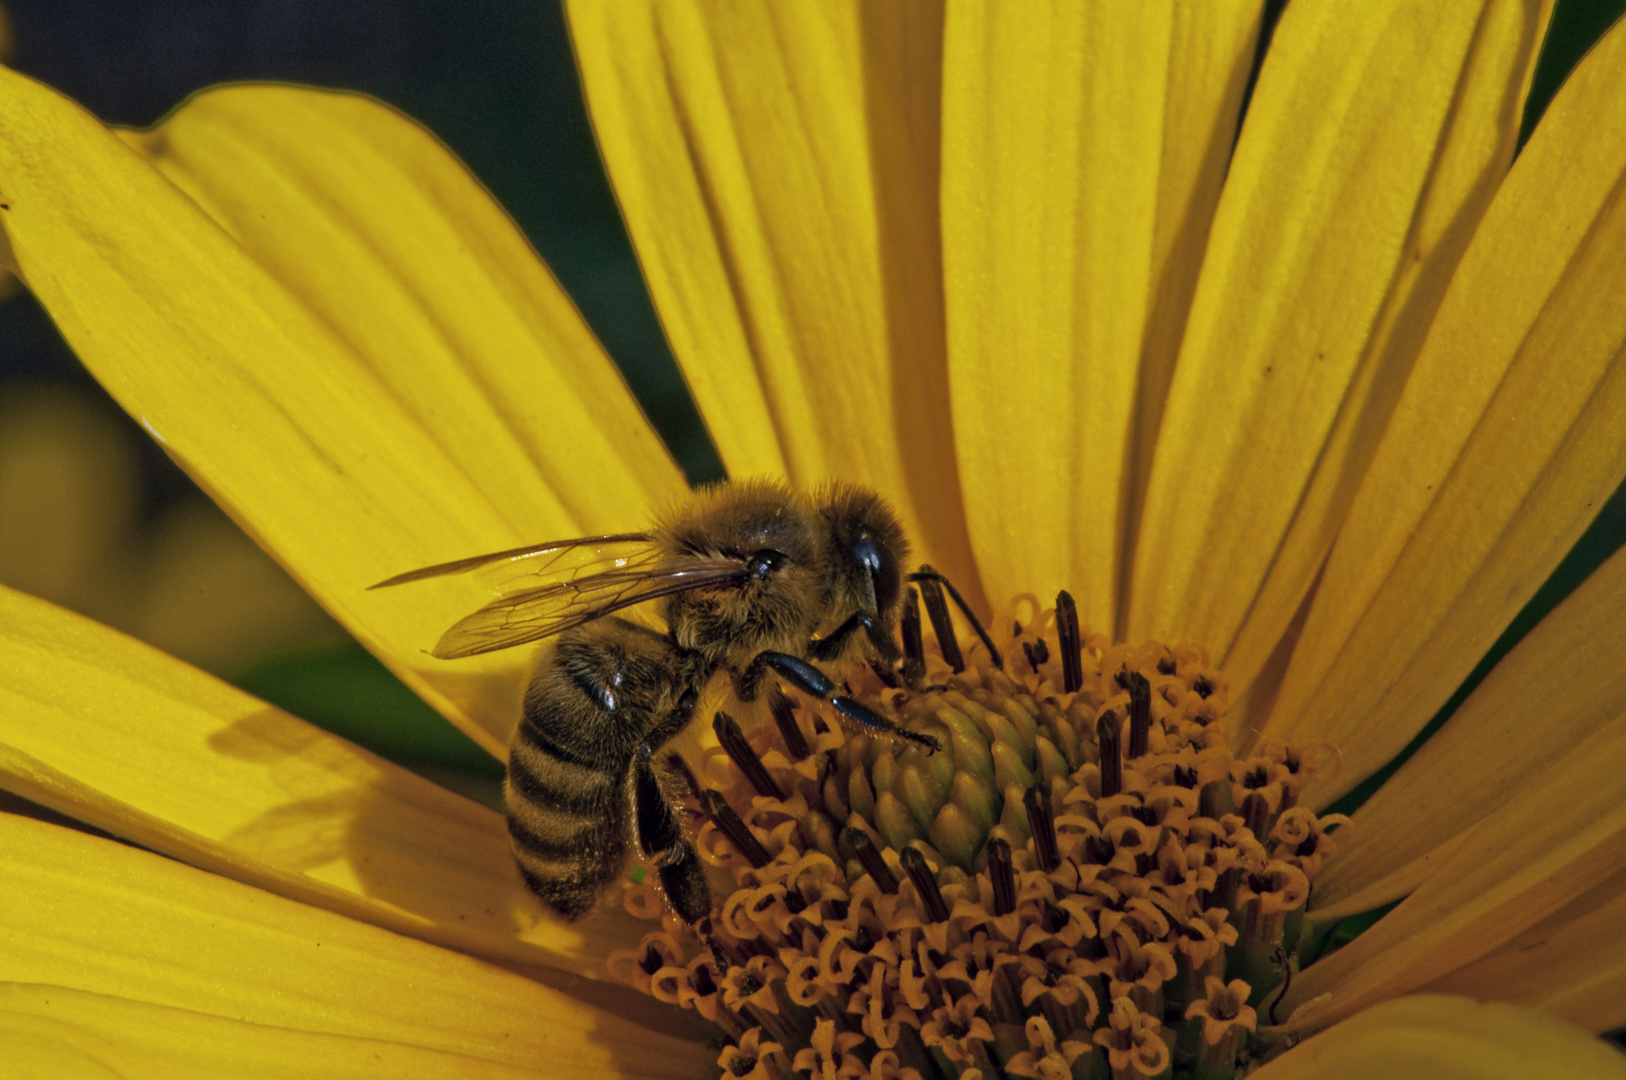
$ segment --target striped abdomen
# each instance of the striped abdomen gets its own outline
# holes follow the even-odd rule
[[[623,869],[627,856],[631,794],[629,780],[635,754],[669,734],[674,700],[684,690],[676,656],[668,639],[616,618],[606,618],[561,634],[556,648],[545,656],[527,694],[525,713],[511,745],[507,793],[508,824],[517,861],[528,886],[548,905],[568,918],[590,911],[602,891]]]
[[[590,763],[560,747],[528,715],[521,723],[511,748],[506,799],[508,825],[516,860],[527,885],[543,902],[568,918],[578,917],[593,908],[598,896],[621,870],[626,860],[627,778],[630,761],[624,758],[606,763]]]

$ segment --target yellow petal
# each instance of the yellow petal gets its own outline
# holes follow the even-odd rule
[[[1529,83],[1552,8],[1551,0],[1514,0],[1485,5],[1458,74],[1454,99],[1435,136],[1438,144],[1401,245],[1401,261],[1387,268],[1391,276],[1363,342],[1361,356],[1280,547],[1223,663],[1237,695],[1261,672],[1308,593],[1344,519],[1454,271],[1511,162]],[[1468,16],[1473,8],[1460,5],[1455,9]]]
[[[478,601],[451,583],[369,593],[365,586],[402,570],[460,555],[642,522],[648,504],[680,489],[678,476],[574,310],[500,209],[438,142],[410,122],[366,98],[277,87],[235,88],[201,95],[152,135],[135,139],[192,198],[68,100],[10,71],[0,74],[0,220],[22,274],[90,369],[196,478],[332,612],[421,693],[497,754],[506,742],[526,661],[519,653],[448,667],[422,654],[446,626]]]
[[[1522,782],[1516,797],[1492,813],[1430,866],[1431,874],[1406,899],[1353,942],[1307,967],[1293,982],[1283,1004],[1287,1013],[1326,994],[1326,1002],[1288,1025],[1301,1030],[1317,1030],[1370,1004],[1424,987],[1479,959],[1626,869],[1626,724],[1616,720],[1597,729],[1546,770]]]
[[[50,985],[0,983],[0,1045],[5,1047],[7,1075],[15,1080],[205,1080],[303,1080],[319,1069],[321,1077],[337,1080],[372,1080],[384,1076],[408,1076],[427,1080],[498,1079],[555,1076],[551,1068],[522,1068],[475,1057],[367,1038],[321,1034],[253,1023],[194,1011],[162,1007]]]
[[[1533,1011],[1440,995],[1418,995],[1380,1004],[1303,1043],[1250,1075],[1257,1080],[1320,1080],[1331,1076],[1344,1080],[1485,1080],[1619,1080],[1626,1075],[1626,1058],[1607,1044],[1590,1037],[1562,1021]]]
[[[1342,778],[1312,795],[1319,805],[1340,794],[1397,753],[1440,707],[1564,555],[1626,474],[1621,435],[1626,426],[1626,262],[1618,257],[1626,242],[1626,127],[1596,123],[1626,96],[1626,26],[1616,26],[1575,69],[1511,171],[1463,260],[1324,573],[1265,732],[1338,745],[1346,764]]]
[[[1137,482],[1125,470],[1144,470],[1233,138],[1260,17],[1257,5],[1084,5],[1062,2],[1013,8],[971,3],[951,6],[945,35],[942,211],[954,425],[973,547],[991,598],[1071,589],[1088,625],[1114,630],[1121,550]]]
[[[712,1058],[699,1045],[649,1030],[494,966],[215,876],[146,852],[31,819],[0,814],[0,983],[35,983],[278,1028],[395,1043],[569,1075],[596,1076],[617,1070],[642,1075],[696,1075]]]
[[[1592,1032],[1605,1032],[1626,1025],[1626,935],[1620,932],[1626,924],[1626,874],[1623,870],[1491,953],[1428,986],[1428,991],[1494,998],[1561,1017]]]
[[[568,4],[571,31],[598,140],[663,326],[731,475],[783,472],[799,483],[834,478],[867,482],[895,501],[922,555],[965,585],[973,584],[950,426],[946,379],[937,192],[942,16],[932,5],[871,5],[854,0],[817,4],[724,5],[638,2]]]
[[[1499,807],[1522,797],[1528,784],[1601,727],[1619,722],[1626,713],[1626,656],[1620,624],[1626,605],[1626,548],[1607,561],[1507,655],[1437,733],[1353,816],[1352,844],[1331,860],[1316,879],[1314,914],[1325,921],[1376,908],[1412,892],[1465,834]]]
[[[514,872],[503,817],[122,635],[30,597],[0,588],[0,787],[168,855],[320,907],[511,965],[550,966],[604,979],[607,952],[637,940],[642,925],[616,912],[572,925],[548,917]]]
[[[1543,19],[1543,5],[1510,0],[1444,5],[1422,0],[1389,0],[1379,4],[1289,6],[1276,30],[1229,170],[1159,435],[1133,569],[1127,640],[1194,638],[1225,657],[1256,600],[1302,505],[1301,540],[1283,557],[1284,590],[1260,616],[1265,648],[1249,662],[1262,664],[1299,604],[1347,504],[1350,469],[1357,478],[1417,340],[1418,328],[1393,324],[1426,312],[1461,247],[1462,236],[1440,241],[1441,230],[1469,228],[1508,156],[1524,82]],[[1326,477],[1313,506],[1303,499],[1318,467]],[[1421,252],[1434,261],[1408,269]]]

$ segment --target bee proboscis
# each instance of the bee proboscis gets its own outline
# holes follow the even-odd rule
[[[689,724],[702,692],[718,670],[726,671],[740,701],[753,701],[768,677],[825,702],[862,727],[937,749],[933,736],[904,730],[849,695],[817,665],[866,660],[884,680],[920,689],[924,668],[918,631],[899,644],[899,618],[914,598],[905,580],[946,588],[999,664],[998,651],[953,585],[928,567],[904,574],[909,545],[894,512],[878,494],[858,485],[834,483],[809,494],[777,481],[722,482],[696,491],[644,532],[612,534],[534,545],[422,568],[379,582],[376,589],[453,574],[473,574],[498,596],[445,631],[432,654],[449,660],[554,638],[532,677],[510,749],[505,808],[515,856],[526,884],[545,904],[568,919],[587,913],[625,866],[631,837],[655,866],[659,885],[674,911],[692,925],[710,913],[711,893],[703,868],[672,801],[693,791],[693,773],[665,745]],[[617,616],[617,611],[657,602],[665,634]],[[948,616],[940,592],[930,614],[943,642]]]

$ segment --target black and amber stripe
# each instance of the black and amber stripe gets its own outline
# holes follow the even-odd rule
[[[548,905],[567,917],[580,916],[592,907],[605,884],[619,874],[626,857],[626,780],[630,762],[591,763],[557,745],[528,717],[520,724],[511,748],[506,802],[508,826],[514,853],[527,885]]]

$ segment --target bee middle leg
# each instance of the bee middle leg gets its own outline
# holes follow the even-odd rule
[[[643,854],[656,860],[656,872],[663,892],[674,910],[687,924],[694,925],[710,913],[712,896],[703,866],[692,844],[686,836],[656,774],[649,754],[641,751],[633,760],[632,799],[638,840]]]
[[[841,688],[822,671],[799,657],[771,650],[760,653],[734,681],[736,694],[748,702],[753,698],[764,674],[770,670],[802,693],[827,702],[844,716],[869,729],[886,733],[917,743],[933,751],[941,750],[941,744],[933,736],[900,728],[862,703],[839,692]]]

